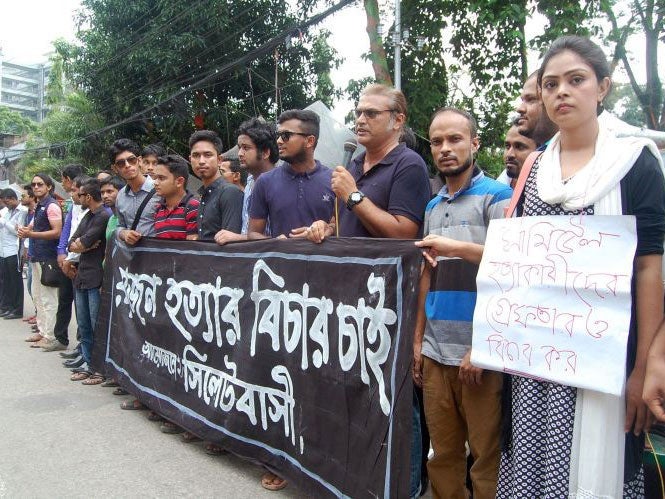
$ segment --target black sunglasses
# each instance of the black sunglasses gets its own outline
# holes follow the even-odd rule
[[[306,133],[287,131],[278,131],[275,136],[285,142],[288,142],[293,135],[299,135],[305,137],[307,137],[311,135]]]

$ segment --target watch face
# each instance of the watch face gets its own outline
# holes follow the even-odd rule
[[[353,192],[350,197],[353,202],[357,202],[360,201],[361,197],[361,194],[358,192]]]

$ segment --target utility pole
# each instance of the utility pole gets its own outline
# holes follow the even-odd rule
[[[394,85],[397,90],[401,90],[401,35],[401,9],[400,0],[395,0],[395,27],[393,35],[394,51]]]

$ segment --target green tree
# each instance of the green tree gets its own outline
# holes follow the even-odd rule
[[[614,0],[600,0],[600,9],[609,21],[612,29],[608,36],[608,40],[614,43],[614,62],[621,62],[629,78],[630,84],[636,96],[644,116],[644,121],[649,128],[656,130],[665,130],[665,91],[659,75],[659,63],[662,62],[658,56],[660,44],[665,42],[665,0],[634,0],[630,2],[621,3]],[[638,81],[635,72],[636,62],[625,49],[629,38],[635,36],[644,36],[645,50],[643,57],[647,82],[643,84]]]
[[[83,9],[79,15],[79,44],[61,47],[66,72],[77,86],[83,90],[107,124],[120,122],[144,109],[151,110],[107,134],[106,140],[119,136],[130,137],[143,143],[161,141],[181,153],[185,153],[187,138],[195,130],[195,124],[218,130],[228,146],[233,139],[233,132],[241,121],[255,115],[273,118],[284,109],[303,107],[316,98],[325,96],[329,105],[336,94],[328,75],[338,61],[323,37],[295,30],[289,42],[272,51],[245,60],[220,77],[213,76],[225,72],[228,65],[249,53],[297,22],[300,14],[283,2],[276,0],[242,0],[231,2],[216,0],[194,0],[185,6],[179,0],[82,0]],[[205,84],[191,86],[207,77]]]
[[[37,128],[37,123],[28,118],[25,117],[18,112],[14,111],[9,108],[4,106],[0,106],[0,135],[4,134],[9,135],[25,135],[36,130]]]
[[[101,167],[105,167],[105,145],[99,136],[91,133],[103,126],[103,121],[99,115],[95,113],[93,105],[85,95],[79,92],[71,92],[51,111],[35,133],[31,134],[28,140],[26,153],[20,160],[18,173],[22,178],[27,179],[37,172],[42,171],[58,177],[61,168],[68,163],[82,163],[88,172],[92,173]]]

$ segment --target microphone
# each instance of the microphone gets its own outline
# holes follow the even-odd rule
[[[342,165],[348,170],[352,159],[352,157],[357,148],[357,142],[355,138],[352,138],[344,142],[344,153]]]

